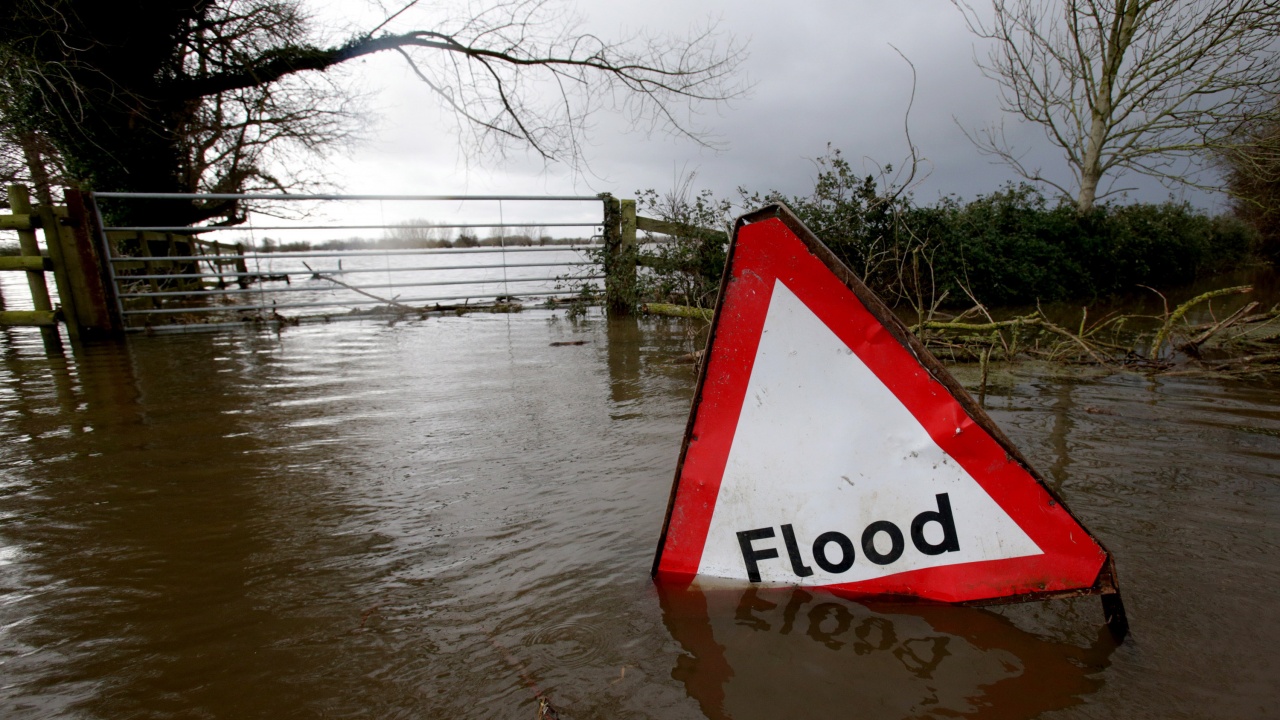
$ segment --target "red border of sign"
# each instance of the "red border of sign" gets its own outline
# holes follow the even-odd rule
[[[981,561],[916,570],[858,582],[821,587],[850,596],[889,595],[944,602],[1003,602],[1040,596],[1116,591],[1108,551],[1087,532],[974,401],[876,297],[784,208],[776,205],[740,220],[732,242],[721,293],[654,568],[656,579],[688,583],[696,575],[776,279],[781,281],[842,340],[924,426],[936,443],[963,467],[1043,551],[1042,555],[993,561]]]

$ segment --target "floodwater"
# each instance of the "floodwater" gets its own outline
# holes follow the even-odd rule
[[[1115,718],[1231,718],[1276,716],[1280,583],[1280,386],[1190,378],[1064,377],[1023,369],[999,376],[986,401],[994,417],[1116,556],[1133,635],[1118,648],[1103,629],[1097,597],[988,609],[863,604],[799,590],[679,592],[657,587],[648,578],[696,376],[680,358],[699,342],[679,322],[568,320],[542,310],[398,323],[350,322],[261,331],[147,337],[48,358],[33,331],[8,330],[0,341],[0,716],[7,718],[534,718],[540,692],[567,718]]]

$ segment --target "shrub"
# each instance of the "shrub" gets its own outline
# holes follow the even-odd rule
[[[1165,287],[1186,283],[1200,277],[1238,267],[1250,260],[1253,234],[1246,225],[1229,217],[1212,217],[1183,203],[1100,205],[1084,215],[1077,212],[1073,204],[1065,201],[1052,205],[1033,187],[1018,184],[963,204],[953,198],[945,198],[933,207],[913,208],[903,219],[932,251],[939,292],[948,291],[951,301],[964,301],[966,287],[982,302],[996,305],[1097,298],[1142,286]]]
[[[1012,305],[1105,297],[1141,286],[1168,287],[1241,266],[1255,258],[1259,234],[1236,217],[1207,215],[1185,203],[1101,204],[1083,215],[1068,200],[1052,203],[1036,188],[1026,184],[1010,185],[965,203],[951,195],[930,206],[916,206],[901,188],[878,183],[875,176],[857,176],[837,149],[816,161],[819,171],[811,194],[787,198],[775,191],[763,194],[740,191],[740,203],[749,210],[774,202],[783,202],[845,263],[890,304],[908,301],[920,308],[945,295],[947,305],[966,305],[972,297],[988,305]],[[695,305],[708,305],[714,298],[724,260],[724,239],[705,236],[681,238],[661,246],[641,291],[646,297]],[[692,197],[685,188],[663,196],[652,190],[639,193],[640,213],[702,227],[724,226],[732,204],[704,192]]]
[[[681,188],[661,196],[653,189],[638,191],[637,196],[637,213],[700,230],[669,236],[657,236],[647,233],[644,239],[645,253],[650,259],[649,268],[639,274],[638,294],[642,298],[702,307],[714,304],[727,249],[727,236],[732,206],[729,202],[715,199],[709,190],[691,196],[686,185],[693,177],[689,175]]]

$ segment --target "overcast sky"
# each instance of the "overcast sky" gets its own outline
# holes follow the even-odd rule
[[[749,95],[702,119],[706,128],[727,145],[723,152],[708,151],[687,140],[629,131],[620,117],[598,114],[587,155],[591,174],[576,174],[564,166],[546,168],[537,158],[516,156],[503,160],[461,157],[452,123],[435,98],[392,52],[362,60],[343,71],[351,82],[369,92],[372,124],[369,139],[345,156],[332,156],[325,165],[340,191],[354,193],[502,193],[593,194],[606,191],[627,198],[643,187],[666,191],[682,173],[697,172],[696,186],[729,196],[738,186],[794,194],[808,192],[816,175],[812,159],[823,154],[829,142],[867,173],[884,163],[900,164],[909,152],[903,124],[911,94],[912,71],[894,46],[915,64],[917,84],[909,131],[924,161],[914,197],[925,204],[951,192],[965,199],[994,190],[1015,175],[979,153],[961,131],[1004,121],[1007,135],[1052,177],[1069,183],[1066,167],[1039,127],[999,113],[997,84],[982,76],[973,59],[987,51],[968,31],[960,12],[947,0],[806,0],[787,2],[760,0],[653,0],[625,5],[605,0],[578,0],[575,4],[589,29],[606,37],[626,36],[636,29],[683,34],[709,18],[718,20],[721,30],[747,43],[750,56],[742,68],[753,86]],[[328,24],[340,31],[377,24],[368,0],[313,0]],[[1159,202],[1171,191],[1143,177],[1130,177],[1123,185],[1137,185],[1130,199]],[[1199,206],[1213,207],[1214,198],[1193,194],[1186,197]],[[618,15],[619,7],[631,8],[632,15]]]

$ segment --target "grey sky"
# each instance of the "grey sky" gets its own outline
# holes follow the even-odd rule
[[[915,64],[918,80],[910,121],[911,135],[923,159],[924,179],[915,187],[916,200],[928,203],[949,192],[968,199],[1015,179],[1011,171],[980,155],[961,131],[1004,121],[1007,135],[1054,178],[1068,183],[1065,165],[1038,127],[999,113],[997,84],[981,76],[973,56],[987,52],[968,31],[961,15],[947,0],[820,0],[783,3],[766,0],[652,0],[642,4],[581,0],[576,4],[588,28],[606,37],[625,35],[636,28],[681,33],[710,17],[719,19],[721,30],[749,42],[750,57],[743,67],[754,87],[750,95],[703,119],[706,127],[729,145],[725,152],[711,152],[685,140],[628,131],[619,117],[597,114],[588,159],[593,174],[576,176],[566,167],[545,168],[539,159],[515,156],[503,161],[461,158],[451,119],[443,114],[437,101],[394,53],[371,58],[343,71],[370,92],[374,121],[370,140],[346,156],[334,156],[326,166],[341,191],[363,193],[595,193],[607,191],[628,198],[639,188],[669,189],[681,172],[697,172],[695,187],[730,195],[737,186],[795,194],[809,190],[815,173],[812,159],[824,153],[828,142],[869,173],[882,163],[901,164],[908,152],[903,123],[911,92],[911,71],[894,46]],[[321,12],[349,27],[366,27],[372,16],[364,0],[328,0]],[[1171,192],[1146,178],[1131,177],[1121,184],[1138,186],[1131,199],[1162,201]],[[1212,206],[1216,199],[1196,193],[1187,197],[1197,205]]]

